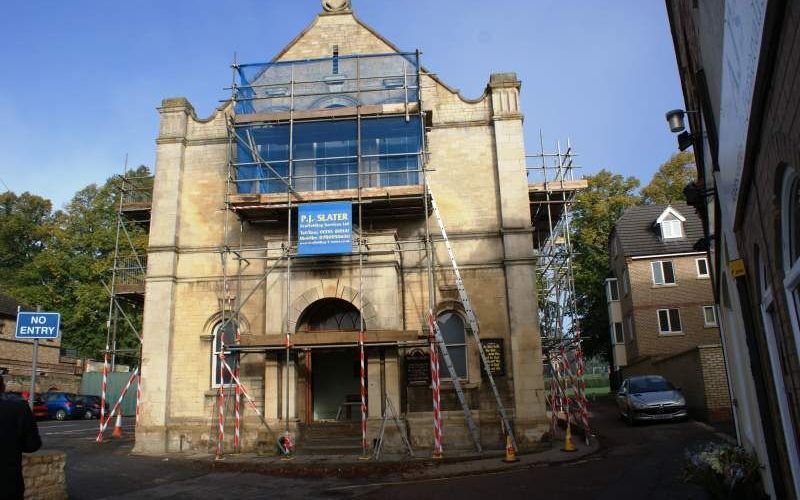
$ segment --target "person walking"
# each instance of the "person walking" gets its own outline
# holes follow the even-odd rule
[[[25,487],[22,472],[22,453],[30,453],[39,449],[42,443],[39,435],[38,428],[27,402],[6,400],[0,396],[0,500],[20,500],[24,498]],[[5,393],[5,384],[2,376],[0,376],[0,394]]]

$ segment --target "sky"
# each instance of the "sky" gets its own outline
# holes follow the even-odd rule
[[[207,117],[229,94],[233,54],[242,62],[267,62],[321,12],[320,0],[242,0],[228,2],[206,0],[68,1],[29,0],[5,3],[0,21],[0,176],[0,190],[29,191],[51,199],[58,209],[80,188],[122,172],[126,153],[129,165],[154,166],[159,104],[164,97],[185,96],[193,104],[199,117]],[[662,0],[372,0],[352,0],[357,16],[404,50],[422,50],[422,65],[467,97],[480,97],[492,72],[515,71],[522,82],[521,102],[528,154],[537,153],[541,129],[547,150],[570,138],[584,175],[603,168],[647,182],[655,171],[676,149],[676,138],[669,133],[664,116],[667,110],[684,107],[665,7]]]

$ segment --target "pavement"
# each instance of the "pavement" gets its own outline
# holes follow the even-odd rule
[[[711,440],[731,439],[719,430],[698,422],[659,423],[630,427],[619,420],[611,398],[600,398],[593,406],[593,424],[599,437],[587,448],[579,436],[573,436],[578,451],[571,453],[561,452],[562,441],[555,441],[549,450],[519,456],[520,461],[512,464],[502,463],[502,454],[471,455],[450,453],[441,461],[423,457],[408,460],[400,456],[384,456],[380,462],[360,461],[355,457],[299,457],[288,463],[273,457],[236,455],[219,462],[208,456],[184,456],[145,457],[132,455],[133,438],[132,419],[125,419],[123,439],[112,440],[108,429],[104,443],[96,444],[97,421],[39,422],[44,448],[64,450],[67,454],[67,477],[70,499],[124,498],[180,499],[185,498],[328,498],[438,498],[454,496],[486,499],[500,494],[509,498],[575,498],[588,499],[645,498],[649,500],[670,499],[706,499],[701,489],[680,480],[686,448]]]

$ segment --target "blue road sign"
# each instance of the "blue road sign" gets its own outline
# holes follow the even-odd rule
[[[15,337],[19,339],[54,339],[58,337],[60,324],[60,314],[52,312],[19,312],[17,317]]]
[[[298,229],[298,255],[304,256],[309,255],[336,254],[352,253],[352,202],[325,202],[323,203],[307,203],[299,206]]]

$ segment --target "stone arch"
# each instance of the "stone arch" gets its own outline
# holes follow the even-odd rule
[[[326,282],[321,282],[315,286],[309,288],[292,301],[289,312],[289,326],[292,333],[296,332],[298,325],[298,321],[306,308],[316,301],[327,298],[337,298],[348,302],[360,311],[365,325],[366,330],[373,328],[378,315],[376,308],[365,293],[363,299],[363,306],[360,299],[358,290],[343,284],[339,280]]]
[[[212,335],[215,327],[218,323],[222,321],[222,311],[217,311],[206,319],[203,328],[203,335]],[[249,322],[244,314],[240,313],[238,320],[240,333],[245,334],[251,331]],[[228,319],[234,312],[226,309],[225,314],[225,318]]]
[[[345,95],[338,95],[325,96],[313,102],[309,108],[310,109],[323,109],[339,107],[354,107],[358,106],[359,101],[355,98]]]

